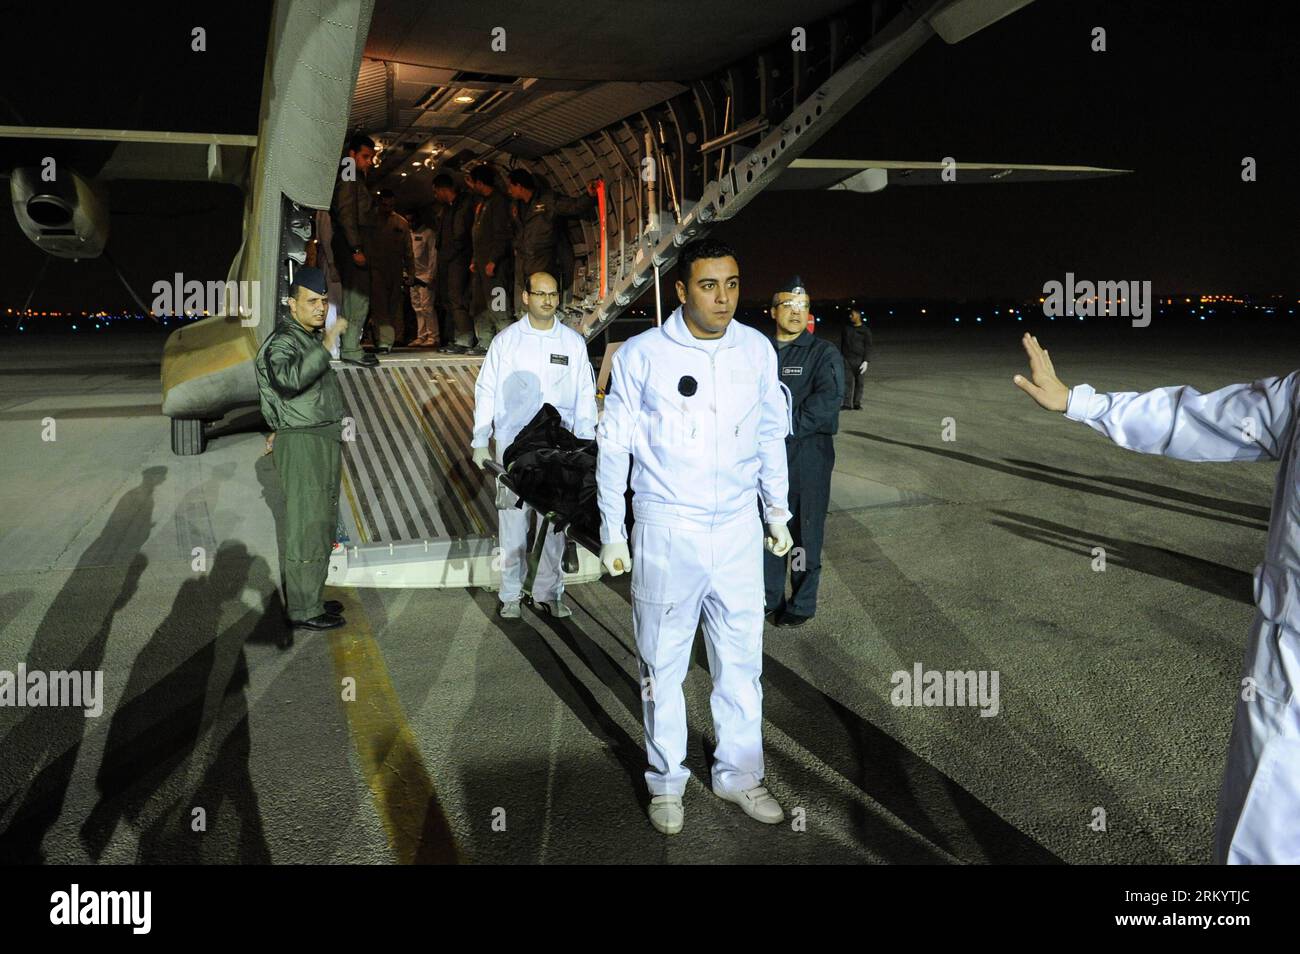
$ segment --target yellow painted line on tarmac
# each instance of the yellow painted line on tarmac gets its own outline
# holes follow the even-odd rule
[[[353,522],[361,539],[360,543],[370,543],[364,521],[353,490],[352,484],[347,475],[346,468],[342,468],[342,483],[349,506],[353,516]]]
[[[353,590],[331,588],[331,596],[343,603],[348,623],[344,628],[330,633],[330,647],[341,694],[345,677],[355,679],[355,700],[342,702],[366,781],[397,861],[403,864],[456,864],[464,861],[438,798],[437,793],[394,688],[368,620]]]

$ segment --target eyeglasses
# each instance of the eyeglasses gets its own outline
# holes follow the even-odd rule
[[[809,302],[797,300],[786,300],[778,303],[777,308],[785,308],[793,312],[807,312],[810,306]]]

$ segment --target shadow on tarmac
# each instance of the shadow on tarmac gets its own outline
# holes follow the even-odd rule
[[[85,550],[38,627],[25,663],[29,671],[101,671],[107,639],[117,613],[130,603],[149,560],[141,553],[153,528],[154,489],[166,479],[167,468],[153,466],[144,471],[139,484],[122,495],[98,537]],[[80,707],[43,707],[31,709],[0,743],[5,758],[4,775],[16,787],[0,796],[0,863],[40,863],[46,860],[40,843],[61,814],[82,742],[92,723]],[[133,551],[137,555],[125,566],[104,566],[103,553]],[[93,632],[86,632],[88,624],[99,623]]]
[[[770,655],[764,653],[764,718],[901,820],[929,844],[924,846],[859,805],[853,810],[855,837],[874,854],[894,863],[933,863],[945,860],[931,845],[965,862],[1054,864],[1061,860],[997,814],[945,774]],[[526,622],[505,621],[495,615],[496,599],[490,594],[480,594],[476,601],[590,733],[610,750],[628,777],[642,811],[649,803],[644,778],[646,759],[643,746],[612,720],[576,673]],[[573,621],[538,617],[589,669],[639,723],[643,716],[637,680]],[[692,725],[688,729],[688,767],[697,778],[708,779],[714,744],[710,732],[701,732]],[[826,670],[836,649],[810,650],[806,639],[800,643],[816,670]],[[709,672],[699,629],[692,650],[693,666]],[[839,653],[840,670],[852,679],[853,663]],[[605,581],[625,600],[631,603],[626,585]],[[695,764],[702,754],[704,765]]]
[[[1253,515],[1262,510],[1267,521],[1267,509],[1234,501],[1228,501],[1177,491],[1160,485],[1125,479],[1095,477],[1052,468],[1039,464],[1009,460],[1004,463],[953,450],[897,440],[861,431],[843,431],[853,436],[936,455],[1009,475],[1073,490],[1252,529],[1267,529],[1256,519],[1241,519],[1223,513]],[[1082,482],[1087,479],[1122,486],[1158,497],[1177,499],[1220,510],[1221,514],[1208,513],[1121,492],[1104,490]]]
[[[1066,477],[1083,477],[1090,480],[1198,506],[1234,514],[1259,521],[1263,525],[1259,529],[1266,529],[1270,516],[1270,507],[1217,498],[1175,488],[1127,478],[1096,474],[1082,475],[1050,466],[1039,462],[1007,458],[1007,463],[1038,470]]]
[[[646,767],[642,748],[605,709],[590,688],[546,638],[541,638],[536,623],[547,626],[556,638],[575,653],[619,699],[621,703],[640,718],[639,690],[635,682],[593,641],[569,620],[555,620],[528,609],[520,620],[501,619],[495,592],[465,591],[495,627],[523,657],[552,692],[606,750],[620,768],[632,797],[643,811],[650,801],[642,777]],[[511,802],[539,815],[539,819],[511,820],[512,851],[520,861],[530,852],[533,858],[540,856],[545,823],[543,816],[549,813],[548,770],[537,764],[496,767],[483,773],[470,745],[458,763],[472,770],[463,773],[462,782],[468,817],[488,820],[497,805],[501,805],[503,791],[511,791]],[[464,714],[454,738],[471,738],[487,725],[500,723],[500,712],[475,714],[480,700],[496,698],[492,692],[474,692],[475,702]],[[490,855],[482,846],[470,845],[471,855]],[[527,845],[519,843],[520,832],[531,841]],[[495,674],[484,672],[484,679],[496,679]]]
[[[266,432],[268,428],[263,418],[259,407],[244,407],[235,409],[229,412],[222,418],[211,425],[206,436],[209,441],[242,433],[259,432]]]
[[[834,733],[821,728],[804,743],[916,830],[965,862],[1053,863],[1060,859],[994,812],[948,777],[850,712],[845,731]],[[1091,806],[1106,806],[1112,815],[1138,816],[1084,754],[1056,728],[1056,718],[1041,709],[1007,672],[1001,672],[1000,689],[1004,711],[994,718],[982,718],[958,707],[939,706],[925,711],[951,725],[943,737],[955,758],[987,758],[1032,767],[1038,777],[1051,780],[1051,791],[1062,803],[1063,825],[1079,825]],[[887,613],[869,604],[870,592],[854,586],[847,589],[866,619],[870,619],[900,660],[921,661],[927,669],[1001,671],[1007,667],[990,658],[879,549],[865,526],[856,520],[843,520],[827,526],[851,538],[832,544],[852,553],[854,565],[870,567],[874,590],[908,595],[891,599]],[[798,642],[806,670],[817,685],[861,684],[861,663],[837,646],[833,638]],[[1152,864],[1174,860],[1144,831],[1135,827],[1123,848]],[[838,704],[828,698],[823,704],[839,717]],[[1008,625],[1028,625],[1028,621],[1007,620]]]
[[[98,860],[122,819],[141,829],[137,863],[270,863],[257,798],[249,772],[250,736],[247,698],[248,670],[244,643],[276,643],[283,629],[281,609],[264,560],[252,557],[242,542],[228,542],[221,545],[208,572],[181,585],[171,611],[135,659],[121,702],[114,713],[96,782],[101,796],[81,829],[81,841],[92,859]],[[199,784],[159,810],[158,802],[168,796],[168,780],[193,775],[196,748],[211,735],[212,747]],[[248,611],[231,625],[222,626],[223,608],[250,587],[274,594],[265,610]],[[209,839],[206,831],[216,827],[221,808],[229,802],[237,819],[237,833],[225,834],[230,824],[223,821],[221,839]],[[202,808],[206,824],[197,832],[191,828],[194,808]],[[233,856],[216,858],[208,856],[215,846],[233,851]],[[168,670],[168,664],[180,655],[184,661]]]
[[[1210,594],[1254,606],[1252,573],[1183,553],[1110,536],[1094,534],[1039,518],[994,508],[991,512],[1005,518],[991,523],[1024,539],[1049,545],[1091,559],[1094,546],[1104,547],[1106,566],[1115,565],[1199,589]]]

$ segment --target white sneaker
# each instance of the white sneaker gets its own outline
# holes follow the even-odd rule
[[[516,600],[502,602],[499,613],[501,617],[509,619],[516,619],[521,618],[521,613],[520,602],[517,598]]]
[[[573,615],[572,610],[560,599],[540,603],[552,617],[559,618],[567,618]]]
[[[673,795],[661,795],[652,797],[648,809],[648,815],[651,823],[657,830],[666,835],[673,835],[678,833],[683,829],[684,815],[681,796]]]
[[[758,821],[767,824],[776,824],[782,822],[786,816],[779,804],[766,788],[760,785],[747,790],[739,791],[713,790],[719,798],[739,804],[746,814]]]

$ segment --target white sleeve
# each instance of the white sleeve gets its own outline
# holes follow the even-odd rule
[[[762,406],[758,432],[759,480],[759,491],[763,506],[764,522],[770,524],[785,524],[791,517],[788,507],[788,470],[785,440],[791,429],[791,411],[787,401],[786,392],[779,380],[779,366],[774,348],[766,347],[767,352],[762,379],[765,390],[762,397]]]
[[[598,429],[597,496],[601,519],[601,544],[626,540],[625,516],[626,512],[625,495],[644,382],[638,379],[635,371],[630,372],[627,366],[627,347],[616,352],[612,364],[609,387]]]
[[[573,432],[576,437],[585,440],[595,437],[597,418],[594,372],[586,350],[585,340],[575,349],[578,369],[576,404],[574,410],[574,421]]]
[[[1276,459],[1281,455],[1292,426],[1293,407],[1298,371],[1284,378],[1274,377],[1243,384],[1235,384],[1204,395],[1189,386],[1166,387],[1143,393],[1129,392],[1099,393],[1084,383],[1071,389],[1065,417],[1085,423],[1120,446],[1143,453],[1156,454],[1189,461],[1251,461]]]
[[[498,356],[500,351],[495,341],[490,344],[475,383],[474,427],[471,446],[476,448],[488,446],[493,426],[495,403],[495,395],[498,373]]]

